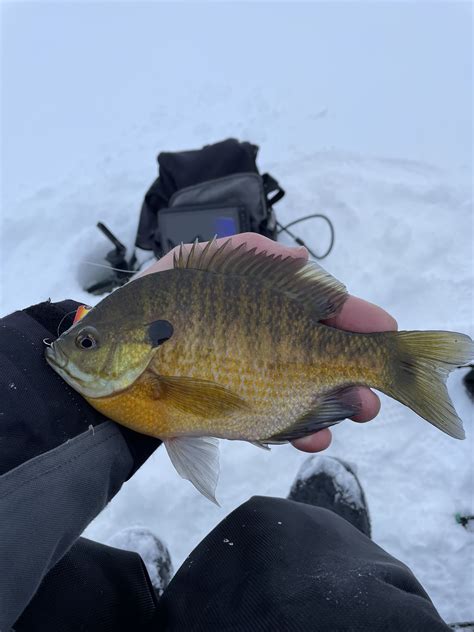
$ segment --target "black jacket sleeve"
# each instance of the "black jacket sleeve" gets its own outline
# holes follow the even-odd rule
[[[47,302],[10,315],[0,320],[0,569],[0,631],[9,630],[35,593],[43,577],[69,549],[85,528],[159,444],[158,440],[138,434],[109,421],[92,408],[49,367],[44,359],[45,339],[57,337],[58,326],[63,331],[70,325],[78,304],[70,300],[55,304]]]

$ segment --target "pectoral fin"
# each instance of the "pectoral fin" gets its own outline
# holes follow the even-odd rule
[[[210,437],[175,437],[164,441],[168,453],[172,463],[181,477],[191,482],[201,494],[219,506],[215,497],[215,493],[219,476],[219,444],[218,439]]]
[[[195,378],[163,376],[157,374],[150,370],[145,379],[152,382],[156,391],[156,397],[166,399],[168,403],[182,412],[204,416],[209,419],[223,416],[231,412],[242,410],[248,410],[249,406],[241,397],[232,391],[214,382]]]

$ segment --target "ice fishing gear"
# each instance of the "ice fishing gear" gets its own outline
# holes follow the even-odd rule
[[[277,221],[273,206],[284,197],[285,191],[274,177],[268,173],[260,174],[256,162],[259,147],[256,145],[231,138],[196,150],[176,152],[163,152],[158,155],[159,175],[147,192],[142,205],[135,243],[139,255],[145,251],[152,251],[155,257],[159,258],[182,243],[210,241],[215,237],[227,237],[244,232],[254,232],[275,240],[284,231],[299,245],[305,246],[313,258],[321,260],[331,252],[334,242],[334,228],[329,218],[321,213],[307,215],[284,225]],[[105,258],[110,265],[111,276],[85,288],[91,294],[103,294],[123,285],[140,266],[134,252],[128,261],[126,254],[126,248],[104,224],[100,222],[96,225],[114,245],[114,250],[110,251]],[[322,219],[329,225],[330,239],[326,251],[318,254],[299,236],[289,229],[302,221]]]
[[[229,139],[197,150],[177,152],[163,152],[158,155],[159,175],[146,194],[143,202],[136,239],[136,246],[145,250],[152,250],[158,258],[182,242],[207,241],[215,236],[224,237],[250,230],[276,240],[276,220],[273,207],[285,194],[276,179],[268,174],[260,175],[256,163],[258,147],[250,143]]]
[[[309,215],[283,226],[277,221],[273,206],[284,197],[285,191],[274,177],[268,173],[260,174],[256,162],[259,149],[257,145],[232,139],[228,139],[198,150],[178,152],[163,152],[158,155],[159,175],[146,194],[143,202],[136,240],[136,247],[146,250],[152,250],[158,258],[181,243],[211,240],[214,236],[225,237],[248,231],[259,233],[274,240],[283,231],[290,235],[298,244],[306,246],[314,258],[321,259],[328,255],[334,242],[334,230],[329,218],[320,214]],[[323,218],[328,222],[331,233],[329,249],[320,256],[312,251],[303,240],[288,229],[296,223],[315,218]]]
[[[110,292],[114,289],[126,283],[130,278],[130,274],[138,270],[135,252],[132,253],[131,257],[127,259],[125,246],[107,227],[104,223],[98,221],[97,226],[101,231],[114,245],[114,249],[108,252],[105,259],[110,265],[111,274],[109,278],[97,282],[86,288],[89,293],[99,295]]]

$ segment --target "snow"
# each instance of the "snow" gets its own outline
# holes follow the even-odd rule
[[[450,329],[472,334],[472,184],[471,7],[466,3],[393,3],[261,4],[243,4],[9,3],[2,5],[2,208],[0,314],[49,298],[96,302],[81,287],[103,272],[82,262],[99,260],[110,247],[94,225],[101,219],[128,245],[133,243],[142,196],[156,175],[156,152],[192,148],[231,136],[261,144],[260,167],[278,177],[288,194],[276,209],[282,223],[311,212],[326,212],[335,224],[336,244],[323,265],[355,294],[381,305],[397,318],[401,329]],[[464,442],[452,440],[399,404],[383,396],[380,416],[370,424],[341,423],[333,431],[333,442],[327,453],[355,464],[368,501],[375,542],[411,567],[446,621],[474,619],[474,538],[453,518],[457,512],[474,514],[473,406],[464,389],[461,369],[450,378],[449,388],[468,435]],[[252,494],[286,496],[305,455],[286,445],[266,452],[244,443],[222,441],[219,509],[175,473],[163,448],[157,451],[86,531],[88,536],[106,542],[117,530],[139,524],[152,529],[169,547],[175,569],[213,526]],[[295,228],[315,250],[324,251],[329,236],[325,224],[308,222]]]
[[[116,532],[106,542],[109,546],[138,553],[145,563],[151,582],[161,596],[173,573],[172,563],[170,565],[170,557],[166,545],[154,534],[149,530],[142,527],[133,526]]]

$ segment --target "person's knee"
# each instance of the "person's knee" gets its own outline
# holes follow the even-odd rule
[[[300,533],[311,536],[312,540],[328,539],[343,540],[349,537],[368,539],[361,534],[345,520],[333,512],[327,509],[281,498],[261,496],[254,496],[241,505],[228,517],[245,524],[247,528],[260,529],[266,529],[278,527],[278,532],[289,532],[292,538]]]
[[[282,498],[266,496],[254,496],[238,507],[235,511],[242,515],[251,517],[257,516],[261,519],[275,520],[275,518],[284,517],[291,513],[310,513],[315,520],[319,520],[322,524],[333,517],[340,519],[334,513],[323,508],[305,504]]]

